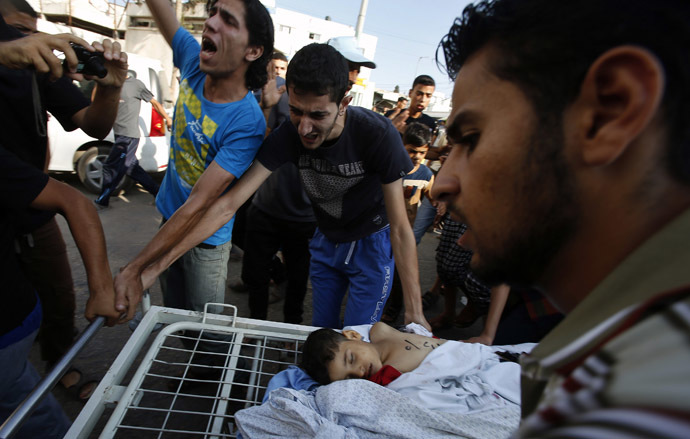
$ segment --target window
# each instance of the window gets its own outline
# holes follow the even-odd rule
[[[290,34],[292,29],[290,26],[282,25],[280,25],[279,30],[280,32]]]
[[[130,27],[140,27],[147,28],[151,27],[151,21],[149,20],[137,17],[130,17]]]
[[[316,41],[320,41],[322,35],[314,33],[309,33],[309,39]]]

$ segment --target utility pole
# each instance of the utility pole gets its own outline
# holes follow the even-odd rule
[[[172,96],[176,96],[178,89],[179,85],[176,77],[178,70],[173,64],[171,79],[170,77],[170,89]],[[178,21],[182,26],[183,18],[183,5],[182,0],[176,0],[175,9],[175,13]]]
[[[182,16],[183,10],[183,5],[182,0],[176,0],[176,4],[175,11],[177,19],[181,26],[183,18]]]
[[[368,5],[368,0],[361,0],[361,4],[355,31],[355,36],[359,44],[360,35],[362,32],[365,18]]]

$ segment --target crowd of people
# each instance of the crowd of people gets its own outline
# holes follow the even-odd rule
[[[110,326],[133,319],[144,290],[159,280],[165,306],[200,311],[207,302],[225,302],[230,249],[237,238],[244,246],[242,280],[249,295],[250,317],[266,320],[271,279],[278,252],[286,268],[284,322],[301,323],[308,279],[312,284],[312,326],[330,328],[374,324],[377,346],[357,348],[385,366],[387,357],[406,372],[426,358],[427,350],[410,360],[403,349],[386,347],[400,338],[378,321],[416,323],[430,331],[485,319],[481,332],[466,342],[490,344],[540,343],[522,360],[522,422],[516,437],[608,437],[621,432],[634,437],[684,437],[690,435],[689,308],[690,165],[687,57],[690,53],[690,7],[682,0],[587,0],[567,3],[544,0],[482,0],[463,9],[439,47],[446,71],[454,83],[451,112],[443,132],[425,111],[436,85],[428,74],[413,79],[408,98],[383,115],[352,105],[349,92],[361,68],[377,67],[358,50],[354,37],[340,37],[301,48],[290,60],[274,50],[272,17],[258,0],[210,0],[200,43],[179,23],[169,0],[146,0],[180,72],[180,89],[172,120],[158,103],[153,104],[171,128],[170,162],[161,186],[140,177],[162,216],[160,230],[113,279],[97,208],[104,208],[123,174],[138,175],[135,155],[139,135],[122,121],[153,96],[128,73],[127,57],[117,42],[89,43],[72,35],[35,33],[35,12],[22,0],[0,3],[0,87],[3,128],[0,132],[2,213],[1,242],[5,288],[0,333],[0,420],[6,419],[40,378],[26,357],[38,333],[44,361],[55,364],[74,338],[74,293],[65,245],[54,217],[57,212],[66,218],[87,272],[90,294],[85,317],[105,316]],[[78,129],[102,139],[115,124],[116,146],[108,160],[108,179],[96,203],[47,175],[47,110],[67,129]],[[62,437],[70,423],[53,397],[48,397],[23,426],[19,437]],[[422,295],[416,247],[429,227],[440,226],[436,287]],[[90,101],[71,82],[81,79],[72,42],[103,55],[107,76],[99,78]],[[349,377],[357,359],[353,353],[350,366],[313,365],[323,383]],[[427,322],[423,312],[444,296],[443,313]],[[75,368],[63,377],[64,386],[77,386],[81,373]],[[457,291],[467,296],[467,305],[456,315]],[[346,338],[325,331],[338,350]],[[242,231],[235,224],[235,215],[246,215]]]

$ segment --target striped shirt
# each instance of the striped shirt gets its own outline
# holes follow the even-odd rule
[[[522,358],[522,402],[523,422],[514,437],[634,438],[663,437],[690,438],[690,269],[690,211],[686,211],[633,252],[572,311],[529,355]]]

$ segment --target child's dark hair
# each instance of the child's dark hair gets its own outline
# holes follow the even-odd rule
[[[304,344],[302,359],[300,367],[308,373],[314,380],[323,385],[330,383],[327,366],[334,358],[340,344],[348,339],[341,333],[329,328],[322,328],[311,333]]]
[[[418,122],[413,122],[408,125],[403,135],[403,143],[405,146],[410,145],[416,148],[424,146],[429,144],[431,139],[431,132],[430,128],[425,125]]]

